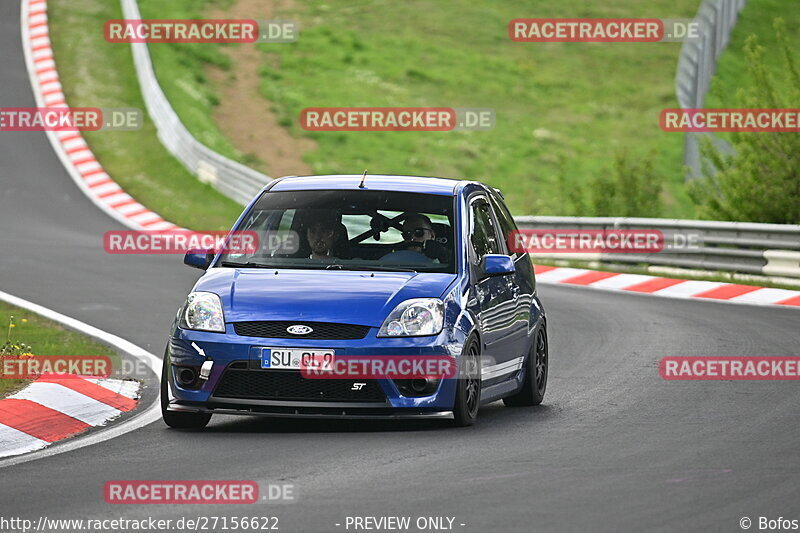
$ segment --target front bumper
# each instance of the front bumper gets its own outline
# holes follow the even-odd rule
[[[445,330],[437,336],[406,338],[376,338],[378,328],[372,328],[364,338],[355,340],[277,339],[239,336],[235,334],[232,324],[226,324],[226,334],[193,331],[176,328],[171,337],[165,354],[173,368],[186,366],[198,368],[206,361],[213,360],[213,366],[207,380],[201,382],[197,388],[183,388],[176,381],[174,372],[168,372],[170,397],[167,409],[173,411],[311,418],[446,418],[451,416],[455,395],[456,379],[443,379],[435,393],[425,396],[403,396],[392,379],[372,379],[375,385],[365,401],[356,397],[332,394],[321,401],[308,395],[302,398],[263,399],[251,394],[231,394],[228,385],[224,394],[219,387],[227,371],[246,369],[250,376],[260,373],[298,372],[294,371],[259,369],[261,348],[300,348],[333,349],[337,355],[368,356],[437,356],[446,355],[457,357],[461,354],[465,337],[457,328]],[[329,382],[334,380],[315,379],[303,384],[306,390],[310,382]],[[321,390],[331,385],[325,383],[320,385]],[[364,379],[352,379],[357,383]],[[274,381],[275,375],[269,377]]]

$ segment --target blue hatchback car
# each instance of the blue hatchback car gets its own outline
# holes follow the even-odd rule
[[[234,226],[234,231],[258,236],[258,245],[249,250],[189,251],[183,262],[205,270],[177,314],[164,358],[161,391],[162,416],[169,427],[202,429],[214,413],[300,417],[365,418],[433,417],[452,419],[457,427],[473,424],[481,405],[501,399],[510,406],[539,405],[545,393],[548,371],[548,342],[545,312],[537,295],[533,268],[529,255],[511,250],[508,244],[516,226],[499,192],[479,182],[436,178],[364,174],[280,178],[269,183],[248,206]],[[333,358],[358,355],[451,358],[458,372],[446,377],[313,379],[299,369],[305,358]]]

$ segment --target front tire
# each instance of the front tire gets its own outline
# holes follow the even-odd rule
[[[503,399],[506,406],[536,406],[542,403],[546,389],[549,363],[547,335],[544,324],[538,330],[529,355],[525,364],[525,375],[523,388],[518,393]]]
[[[461,369],[465,377],[458,380],[454,405],[454,426],[459,427],[466,427],[474,424],[477,418],[480,405],[481,387],[480,342],[474,335],[467,343],[461,362]]]
[[[186,429],[199,430],[204,428],[210,420],[212,415],[207,413],[191,413],[168,411],[169,397],[169,384],[171,365],[169,365],[169,355],[165,353],[163,361],[160,394],[160,402],[163,421],[170,427],[178,429]]]

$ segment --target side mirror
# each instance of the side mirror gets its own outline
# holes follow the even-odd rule
[[[491,277],[507,275],[515,273],[515,266],[512,258],[508,255],[496,254],[486,254],[481,260],[479,267],[481,279]]]
[[[196,268],[204,270],[208,269],[215,255],[211,250],[189,249],[184,257],[184,264]]]

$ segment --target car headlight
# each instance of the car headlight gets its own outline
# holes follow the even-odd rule
[[[189,294],[185,305],[180,327],[184,329],[217,332],[225,332],[225,322],[221,302],[218,295],[208,292],[194,292]]]
[[[442,301],[436,298],[416,298],[407,300],[399,304],[388,316],[383,323],[378,333],[378,337],[399,337],[436,335],[442,330],[444,319],[444,306]]]

